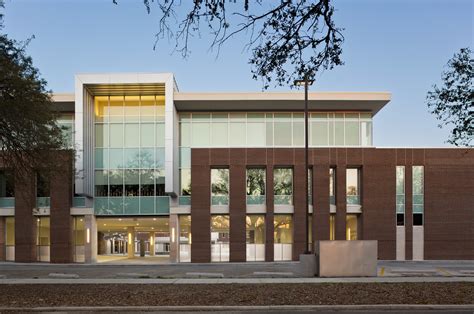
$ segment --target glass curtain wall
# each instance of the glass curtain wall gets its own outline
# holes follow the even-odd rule
[[[265,261],[265,215],[246,215],[246,261]]]
[[[246,205],[260,205],[265,204],[266,198],[265,199],[266,185],[266,168],[248,168],[246,175]]]
[[[336,168],[331,167],[329,170],[329,190],[330,204],[335,205],[336,205]]]
[[[13,175],[10,171],[0,170],[0,207],[14,207],[14,182]]]
[[[356,240],[358,239],[357,235],[358,217],[357,215],[349,214],[347,215],[346,216],[346,240]]]
[[[81,263],[85,262],[85,225],[84,216],[73,216],[73,230],[74,252],[74,262]]]
[[[347,204],[358,205],[360,205],[360,169],[356,168],[347,168],[346,171],[346,192]]]
[[[168,207],[165,202],[169,199],[164,196],[164,160],[165,156],[164,143],[164,96],[158,95],[154,96],[95,96],[95,208],[96,214],[103,215],[126,214],[130,215],[137,214],[143,215],[152,214],[167,214]]]
[[[287,261],[292,260],[293,229],[293,219],[292,215],[274,215],[274,261]]]
[[[74,148],[74,115],[72,114],[68,114],[66,115],[60,115],[57,121],[57,125],[61,128],[63,137],[64,144],[65,148],[69,148],[70,149]]]
[[[42,216],[37,218],[37,249],[38,255],[37,259],[41,262],[50,262],[50,217]]]
[[[6,239],[6,261],[15,261],[15,218],[13,217],[6,217],[5,222],[6,230],[5,235]]]
[[[230,240],[230,219],[229,215],[211,215],[211,262],[228,262],[230,258],[230,248],[229,244]]]
[[[179,240],[179,262],[191,262],[191,215],[179,215],[179,233],[180,231]]]
[[[413,226],[419,226],[423,225],[424,203],[424,166],[412,166],[412,180],[413,184],[412,189],[413,196],[412,200],[413,216]]]
[[[278,113],[239,112],[225,113],[211,112],[207,113],[179,113],[180,179],[180,205],[189,205],[191,192],[191,173],[190,168],[191,148],[198,147],[304,147],[304,117],[302,113]],[[309,133],[309,147],[348,146],[346,147],[372,146],[372,117],[370,113],[358,112],[349,113],[321,112],[314,112],[310,114]]]
[[[211,205],[229,205],[229,169],[211,169]]]
[[[404,226],[405,222],[405,170],[405,166],[396,166],[396,220],[397,226]]]
[[[274,205],[291,205],[293,202],[293,168],[274,168]]]

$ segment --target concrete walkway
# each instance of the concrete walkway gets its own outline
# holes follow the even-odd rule
[[[267,262],[245,263],[215,263],[193,264],[189,263],[148,265],[112,264],[104,263],[87,265],[83,264],[55,264],[37,263],[29,264],[0,262],[0,281],[16,279],[55,279],[59,280],[70,279],[119,279],[123,280],[136,279],[168,279],[172,280],[181,278],[188,279],[242,279],[283,278],[287,283],[289,279],[302,277],[299,273],[300,269],[299,262]],[[378,261],[378,278],[406,278],[439,278],[474,278],[474,261]]]

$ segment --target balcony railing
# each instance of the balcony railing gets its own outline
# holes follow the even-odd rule
[[[274,204],[277,205],[291,205],[292,203],[292,195],[274,195]]]
[[[74,197],[73,200],[73,207],[85,207],[86,198],[84,197]]]
[[[211,197],[211,205],[228,205],[229,203],[229,196],[227,195],[214,195],[212,196]]]
[[[191,204],[191,196],[179,196],[179,200],[178,198],[179,204],[181,206],[190,206]]]
[[[46,208],[50,207],[50,197],[37,197],[36,202],[36,206],[39,208]]]
[[[0,208],[14,208],[15,206],[15,198],[13,197],[0,197]]]
[[[358,195],[348,195],[346,196],[347,204],[352,205],[360,205],[360,196]]]
[[[94,210],[97,215],[164,215],[169,214],[170,205],[169,196],[159,196],[143,197],[133,196],[131,197],[96,197],[94,200]]]
[[[249,205],[261,205],[265,204],[265,199],[266,201],[265,195],[247,195],[246,198],[246,204]]]

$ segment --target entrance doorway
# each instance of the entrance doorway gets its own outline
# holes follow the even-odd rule
[[[170,241],[169,216],[164,217],[144,217],[146,218],[130,217],[97,218],[98,241],[97,246],[98,253],[97,257],[98,263],[137,263],[141,264],[146,263],[169,263],[170,259]]]

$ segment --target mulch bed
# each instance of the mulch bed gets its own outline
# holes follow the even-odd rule
[[[371,304],[474,304],[474,283],[459,283],[332,283],[310,284],[201,284],[191,285],[177,284],[173,285],[167,284],[64,284],[0,285],[0,306],[5,307],[79,306],[165,306],[188,305],[225,305],[229,306],[244,305],[298,305]]]

